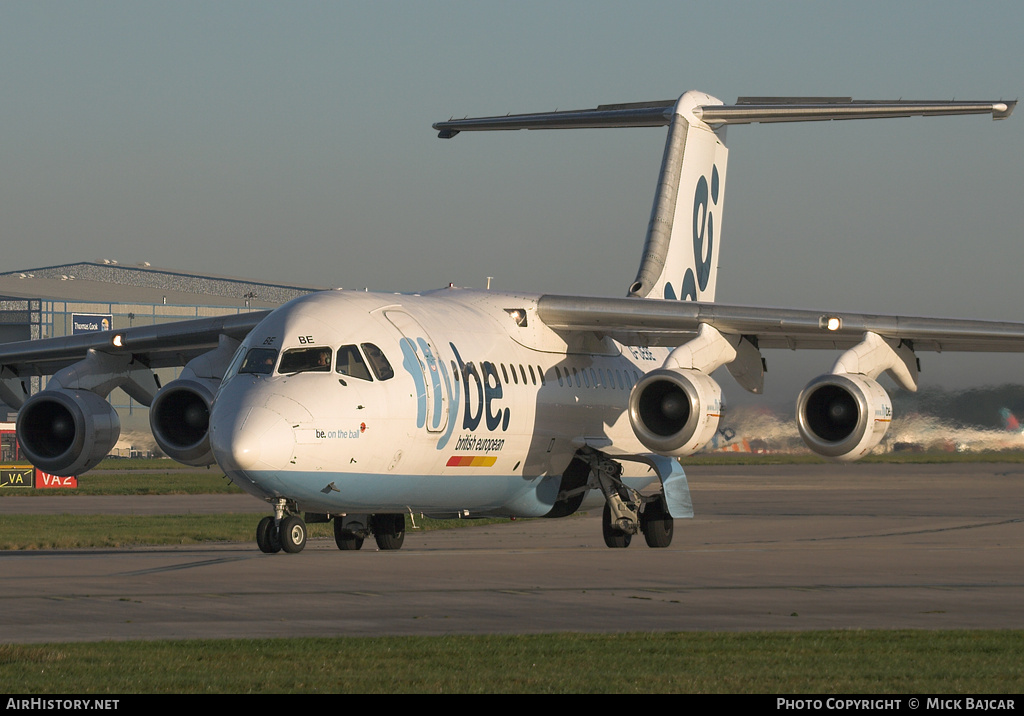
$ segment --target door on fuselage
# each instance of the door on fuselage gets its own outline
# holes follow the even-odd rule
[[[403,355],[403,365],[412,375],[417,387],[418,397],[417,423],[421,426],[425,426],[429,432],[443,432],[448,424],[450,382],[440,358],[435,344],[425,329],[409,313],[396,309],[386,309],[384,315],[390,323],[396,327],[403,337],[401,344]]]

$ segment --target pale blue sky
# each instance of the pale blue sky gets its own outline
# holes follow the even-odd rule
[[[1017,2],[686,3],[678,2],[36,2],[0,1],[0,237],[6,270],[102,257],[180,269],[317,285],[413,291],[454,283],[516,290],[622,295],[636,273],[664,139],[662,129],[498,133],[437,140],[430,124],[448,117],[591,107],[597,104],[670,98],[697,88],[731,102],[739,95],[838,95],[885,99],[1014,99],[1022,93],[1024,4]],[[1024,109],[1004,123],[978,117],[733,128],[718,291],[722,302],[1021,320],[1024,210]],[[971,384],[1014,378],[1021,358],[968,362],[924,356],[924,380]],[[782,370],[790,356],[769,354],[770,380],[788,390],[831,365],[831,354],[793,361],[795,377]]]

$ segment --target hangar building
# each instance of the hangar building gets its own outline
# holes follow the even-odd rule
[[[144,265],[124,265],[108,260],[58,265],[0,273],[0,342],[32,340],[97,330],[116,329],[273,308],[295,297],[323,289],[314,287],[269,283],[226,277],[181,272]],[[116,388],[109,398],[119,415],[122,425],[121,439],[114,451],[126,454],[132,450],[146,452],[156,448],[148,428],[148,409]],[[177,377],[176,371],[158,371],[162,385]],[[45,388],[45,378],[32,377],[31,393]],[[14,411],[0,403],[0,419],[14,419]]]

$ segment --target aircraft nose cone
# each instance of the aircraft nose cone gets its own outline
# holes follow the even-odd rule
[[[217,462],[222,468],[251,471],[280,469],[287,465],[293,457],[295,441],[292,426],[279,414],[264,407],[253,407],[241,415],[219,415],[216,410],[211,418],[211,447]]]

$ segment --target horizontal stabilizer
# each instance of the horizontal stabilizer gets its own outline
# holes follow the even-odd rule
[[[855,100],[847,98],[740,98],[734,106],[714,106],[699,108],[699,117],[709,125],[783,122],[817,121],[850,119],[891,118],[919,116],[941,116],[971,114],[992,114],[993,119],[1004,119],[1010,116],[1017,101],[985,101],[981,102],[959,101],[893,101]]]
[[[464,119],[436,123],[432,126],[438,131],[440,138],[450,138],[462,131],[482,131],[532,129],[593,128],[631,127],[658,127],[669,125],[677,99],[660,102],[638,103],[619,105],[606,105],[591,109],[573,110]]]
[[[702,105],[694,108],[694,115],[709,125],[790,122],[971,114],[991,114],[994,119],[1006,119],[1012,112],[1017,101],[898,101],[855,100],[843,97],[800,98],[776,97],[742,97],[733,105]],[[496,131],[500,130],[634,127],[656,127],[670,125],[677,100],[660,101],[600,106],[590,109],[458,119],[433,124],[440,138],[450,138],[463,131]]]

